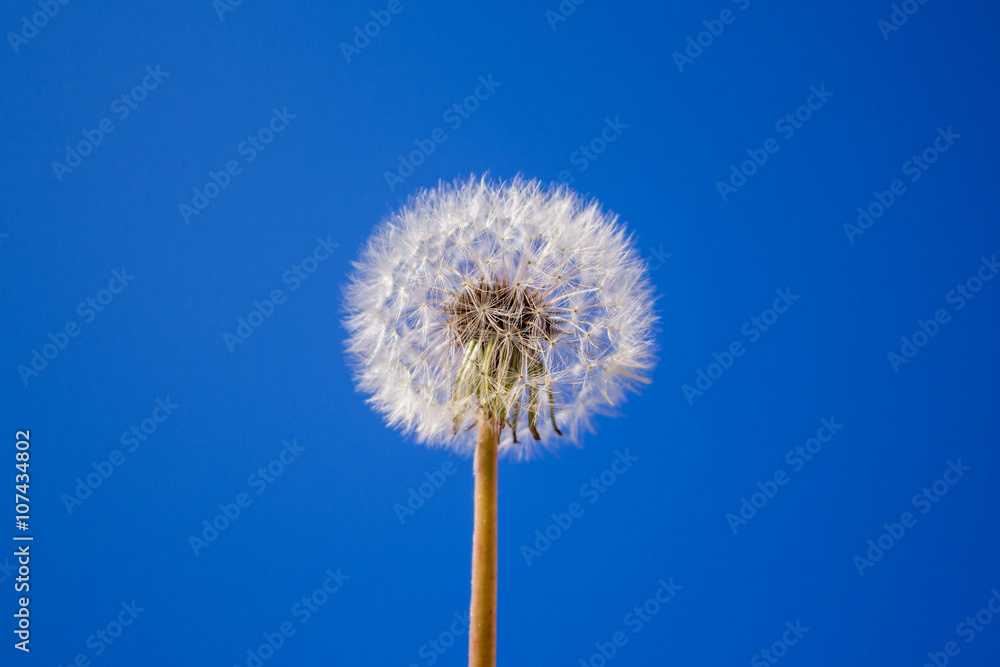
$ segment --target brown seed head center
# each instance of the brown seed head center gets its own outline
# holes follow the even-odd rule
[[[444,310],[449,318],[449,326],[460,343],[464,346],[474,340],[485,341],[494,339],[511,341],[523,350],[537,348],[541,342],[549,340],[559,332],[551,312],[547,311],[538,292],[502,281],[491,282],[483,281],[468,285],[453,297]]]

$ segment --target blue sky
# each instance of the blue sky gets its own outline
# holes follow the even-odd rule
[[[355,254],[374,225],[418,189],[475,173],[563,182],[618,214],[649,261],[661,319],[660,360],[652,384],[576,448],[500,467],[499,665],[920,665],[946,657],[956,665],[994,665],[1000,652],[1000,573],[996,565],[998,308],[996,194],[999,12],[993,3],[848,2],[792,7],[747,0],[684,3],[514,2],[483,6],[466,3],[102,3],[15,0],[0,11],[0,145],[4,214],[0,221],[0,269],[5,305],[0,382],[8,491],[15,485],[15,431],[30,429],[31,655],[14,649],[14,556],[0,557],[6,664],[393,665],[465,665],[472,505],[471,461],[417,445],[384,426],[355,391],[343,356],[341,289]]]

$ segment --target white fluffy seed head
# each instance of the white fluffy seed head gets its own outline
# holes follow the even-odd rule
[[[502,423],[500,453],[522,458],[532,455],[536,442],[552,450],[565,440],[577,444],[595,414],[611,414],[629,391],[648,381],[655,361],[653,296],[644,263],[616,219],[563,186],[545,189],[536,181],[491,182],[482,177],[422,191],[378,227],[363,250],[345,292],[348,353],[354,363],[357,384],[388,423],[414,435],[421,442],[471,453],[476,441],[475,422],[482,413]]]

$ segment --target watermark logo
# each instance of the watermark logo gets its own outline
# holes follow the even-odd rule
[[[865,555],[855,555],[852,561],[860,576],[864,576],[866,570],[871,568],[904,537],[908,529],[913,528],[916,524],[918,517],[910,512],[905,512],[900,515],[898,523],[883,523],[884,532],[876,538],[867,540]],[[919,509],[921,515],[927,514],[948,492],[952,486],[958,483],[972,467],[963,465],[960,458],[955,461],[949,460],[942,476],[928,487],[923,488],[911,498],[911,504],[915,509]]]
[[[769,160],[770,156],[778,152],[781,146],[775,137],[769,137],[763,143],[761,148],[752,148],[745,150],[749,158],[741,163],[738,169],[735,164],[730,164],[730,175],[726,181],[716,181],[716,188],[723,202],[727,202],[730,196],[738,191]],[[805,123],[812,118],[814,112],[820,110],[834,93],[825,89],[825,84],[821,84],[819,88],[810,86],[811,93],[807,98],[806,102],[777,120],[774,127],[784,140],[790,140]]]
[[[75,479],[76,485],[72,494],[63,493],[61,499],[69,515],[94,493],[125,461],[125,456],[120,450],[116,449],[110,452],[107,458],[99,462],[91,461],[92,472]],[[128,446],[128,453],[134,452],[155,433],[160,424],[164,423],[180,406],[172,402],[169,396],[164,399],[156,399],[154,408],[150,417],[143,419],[138,425],[134,425],[122,434],[120,440],[123,446]]]
[[[672,576],[666,581],[662,578],[658,580],[658,587],[653,596],[641,604],[636,606],[624,616],[622,623],[631,630],[633,636],[642,631],[664,607],[674,599],[678,591],[682,590],[682,586],[674,583]],[[619,650],[628,644],[629,637],[624,631],[620,630],[613,633],[608,642],[595,642],[594,646],[596,651],[587,658],[579,658],[579,667],[603,667],[618,654]]]
[[[880,18],[876,24],[883,37],[884,41],[888,41],[891,34],[897,31],[908,22],[909,18],[917,13],[922,5],[926,4],[927,0],[905,0],[900,4],[895,4],[891,5],[892,12],[890,14],[888,20]]]
[[[38,5],[41,11],[34,12],[30,18],[22,15],[20,28],[18,32],[8,32],[7,37],[16,55],[22,46],[38,34],[39,30],[47,25],[50,19],[54,18],[60,10],[60,6],[69,4],[70,0],[38,0]]]
[[[404,183],[406,179],[414,174],[417,167],[421,166],[437,148],[448,139],[448,135],[442,127],[436,127],[426,139],[414,139],[413,144],[417,147],[405,156],[398,154],[398,165],[394,171],[384,171],[384,177],[391,192],[395,191],[396,187]],[[453,130],[458,130],[480,106],[481,102],[487,100],[503,82],[494,81],[492,73],[486,77],[478,76],[478,84],[472,94],[445,110],[441,120]]]
[[[700,368],[696,369],[694,385],[682,384],[681,390],[689,405],[693,405],[695,397],[703,396],[734,364],[736,359],[744,354],[747,348],[740,339],[736,339],[721,353],[713,352],[714,361],[709,363],[704,370]],[[777,296],[770,308],[763,309],[759,317],[753,316],[741,326],[740,333],[747,338],[750,344],[757,342],[766,331],[777,322],[779,316],[787,312],[801,296],[790,293],[790,288],[774,290]]]
[[[94,149],[104,141],[105,137],[116,129],[111,117],[102,118],[93,130],[82,130],[83,138],[74,145],[65,145],[66,154],[63,162],[53,161],[51,165],[58,182],[62,182],[64,176],[82,164],[84,159],[93,153]],[[110,103],[110,110],[121,121],[125,120],[147,97],[149,93],[156,89],[170,73],[161,71],[159,63],[155,68],[147,66],[145,75],[139,84]]]
[[[73,338],[79,336],[82,330],[79,324],[74,320],[70,320],[56,333],[49,332],[47,336],[50,342],[43,344],[40,351],[34,347],[31,351],[31,359],[27,365],[21,364],[16,367],[24,385],[28,387],[30,378],[38,377],[68,346]],[[94,296],[89,296],[78,304],[76,311],[85,325],[94,321],[99,313],[104,311],[135,277],[127,272],[124,268],[112,271],[112,277],[107,284],[107,288],[99,290]]]
[[[426,480],[416,487],[410,487],[405,505],[398,502],[394,504],[393,508],[401,525],[405,524],[406,518],[412,516],[430,500],[449,478],[456,473],[457,469],[453,461],[447,460],[442,463],[439,470],[423,473]]]
[[[992,621],[995,617],[1000,616],[1000,591],[994,588],[990,590],[991,596],[983,608],[979,609],[974,615],[969,615],[955,627],[956,634],[967,644],[972,642]],[[948,641],[940,652],[927,652],[928,661],[923,667],[945,667],[950,663],[950,659],[959,655],[962,650],[956,641]]]
[[[251,506],[253,499],[248,492],[239,492],[232,502],[218,504],[220,513],[209,519],[205,519],[201,522],[202,528],[200,535],[190,534],[188,540],[195,556],[199,556],[202,550],[207,548],[240,517],[245,509]],[[264,493],[286,469],[290,465],[297,460],[306,447],[297,444],[297,439],[290,441],[283,441],[283,448],[278,455],[265,466],[258,469],[248,477],[247,484],[258,496]]]
[[[290,611],[291,615],[298,620],[300,626],[305,624],[339,591],[350,576],[342,573],[341,568],[338,567],[335,572],[329,568],[325,572],[326,578],[320,586],[294,604]],[[256,647],[247,648],[246,653],[245,667],[260,667],[269,660],[284,646],[288,639],[295,635],[297,629],[291,621],[281,622],[275,632],[262,632],[263,642]]]
[[[946,309],[936,309],[932,317],[925,321],[918,319],[916,323],[917,327],[910,336],[901,336],[901,345],[898,352],[894,351],[887,352],[887,360],[894,373],[898,373],[901,366],[910,362],[939,332],[942,326],[951,321],[951,316]],[[981,263],[976,273],[963,282],[958,284],[946,294],[946,302],[953,305],[953,310],[958,313],[982,290],[986,282],[991,281],[1000,269],[995,253],[991,258],[981,257]]]
[[[765,482],[757,481],[756,486],[759,490],[752,493],[749,498],[741,497],[737,513],[726,513],[725,518],[734,535],[744,526],[777,495],[780,487],[787,485],[791,478],[784,469],[779,468]],[[793,473],[799,473],[822,449],[825,443],[829,443],[843,427],[832,415],[829,419],[822,418],[815,435],[786,453],[784,461],[790,466]]]
[[[617,115],[613,121],[609,117],[605,119],[605,124],[600,133],[586,144],[580,145],[578,149],[569,155],[569,163],[576,167],[577,173],[582,173],[607,149],[608,145],[617,140],[629,125],[621,122]],[[575,179],[569,169],[565,169],[559,172],[559,181],[566,184],[572,184]]]
[[[417,655],[424,660],[424,665],[433,665],[454,645],[457,639],[468,632],[470,624],[470,614],[467,609],[462,612],[453,612],[453,619],[446,630],[439,633],[437,637],[430,639],[419,647]],[[407,667],[421,667],[416,663],[412,663]]]
[[[705,49],[709,48],[723,33],[727,25],[734,23],[737,16],[731,9],[727,8],[720,12],[719,17],[702,21],[705,30],[698,32],[694,37],[688,35],[686,41],[687,45],[683,53],[676,51],[672,54],[673,61],[679,72],[683,73],[685,66],[691,64],[704,53]],[[750,0],[732,0],[733,4],[737,5],[741,11],[745,11],[750,5]]]
[[[260,326],[275,313],[277,306],[285,304],[287,296],[281,288],[275,288],[264,301],[253,300],[253,308],[245,318],[241,316],[237,317],[234,333],[224,332],[222,338],[229,352],[233,353],[237,345],[241,345],[247,341]],[[311,253],[282,273],[282,283],[289,286],[289,293],[294,292],[317,271],[320,265],[328,259],[340,244],[331,242],[331,235],[316,238],[316,245]]]
[[[214,0],[212,6],[215,10],[220,21],[220,22],[224,22],[226,13],[234,11],[239,6],[242,4],[243,0]]]
[[[390,24],[394,16],[400,14],[405,8],[400,0],[389,0],[386,9],[373,10],[369,12],[373,19],[364,24],[363,30],[361,26],[354,26],[353,46],[345,42],[341,42],[339,46],[348,64],[353,57],[361,53],[382,30]]]
[[[663,246],[662,244],[657,248],[649,247],[650,254],[655,261],[656,259],[656,264],[650,264],[650,271],[657,271],[664,266],[667,260],[673,257],[673,253],[668,253],[663,250]]]
[[[857,208],[856,224],[844,223],[843,228],[849,242],[853,245],[856,238],[872,227],[894,204],[896,200],[908,191],[906,184],[901,179],[894,179],[885,191],[873,190],[873,200],[866,206]],[[939,127],[935,138],[931,145],[902,164],[901,170],[911,183],[918,181],[921,177],[939,158],[942,153],[947,152],[962,135],[953,132],[952,127],[948,126],[947,130]]]
[[[797,644],[811,628],[802,626],[801,620],[796,620],[794,624],[787,620],[785,624],[786,629],[779,640],[773,642],[769,648],[763,649],[753,656],[750,661],[751,667],[768,667],[775,664],[787,654],[789,647]]]
[[[87,648],[92,649],[92,657],[98,657],[102,655],[124,634],[125,628],[130,627],[145,609],[138,606],[135,598],[130,602],[121,601],[121,610],[113,620],[87,637],[85,644]],[[87,653],[79,653],[66,664],[75,666],[86,667],[91,664],[91,659]]]
[[[524,543],[521,547],[521,553],[529,567],[572,527],[575,521],[584,515],[584,506],[578,502],[572,502],[564,513],[551,513],[552,523],[542,529],[534,530],[535,539],[532,546]],[[597,502],[638,459],[625,448],[624,452],[616,450],[616,456],[609,467],[580,487],[579,494],[591,505]]]
[[[578,6],[583,4],[586,0],[562,0],[557,7],[555,11],[547,9],[544,15],[552,30],[555,31],[558,25],[566,21],[576,10]]]
[[[237,158],[226,162],[223,168],[219,172],[208,171],[208,181],[201,187],[192,188],[193,195],[190,204],[182,202],[177,205],[183,221],[187,224],[209,206],[231,182],[232,178],[242,173],[242,166]],[[236,148],[237,155],[242,156],[245,164],[254,161],[274,139],[276,135],[281,133],[296,116],[288,111],[286,106],[279,111],[276,107],[272,108],[272,114],[267,124],[238,144]]]

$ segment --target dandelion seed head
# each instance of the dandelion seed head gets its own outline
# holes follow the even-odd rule
[[[653,297],[645,264],[615,217],[563,186],[543,188],[539,182],[520,178],[500,183],[481,177],[420,191],[376,229],[357,261],[345,292],[347,349],[354,366],[357,385],[387,422],[425,443],[471,453],[476,443],[475,422],[483,411],[501,423],[500,454],[528,458],[540,445],[553,450],[565,441],[578,444],[584,431],[592,431],[593,416],[615,412],[628,393],[649,380],[655,361]]]

